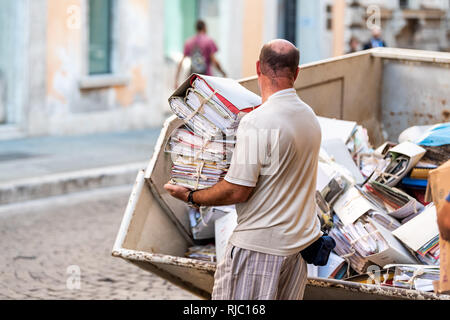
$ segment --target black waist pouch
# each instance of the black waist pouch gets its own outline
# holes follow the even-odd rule
[[[335,248],[336,244],[335,240],[328,235],[324,235],[308,247],[300,252],[303,258],[308,264],[312,264],[316,266],[323,266],[327,265],[328,261],[331,251]]]

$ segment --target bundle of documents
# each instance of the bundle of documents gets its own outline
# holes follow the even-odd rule
[[[344,227],[340,221],[337,218],[334,222],[335,227],[331,230],[329,234],[336,242],[336,246],[334,250],[340,257],[345,259],[349,264],[353,270],[360,274],[365,272],[370,262],[360,254],[354,247],[351,239],[347,235],[343,229]],[[350,276],[348,272],[347,277]]]
[[[226,162],[230,160],[233,152],[235,141],[213,141],[207,140],[200,136],[182,127],[175,130],[170,138],[170,139],[165,151],[173,154],[177,154],[198,159],[211,161]]]
[[[433,282],[439,280],[440,273],[439,268],[435,266],[413,265],[388,265],[383,269],[395,269],[395,272],[393,281],[393,285],[397,287],[408,289],[413,289],[421,291],[433,291],[434,289]]]
[[[331,224],[322,218],[322,230],[327,230],[337,243],[334,262],[339,268],[338,273],[331,265],[323,270],[322,276],[328,277],[343,273],[344,279],[352,280],[355,272],[367,278],[368,266],[375,265],[382,267],[393,264],[398,267],[389,270],[389,280],[378,282],[377,285],[389,285],[426,291],[432,291],[432,281],[439,278],[437,266],[440,262],[440,252],[442,247],[436,222],[436,210],[433,204],[426,206],[431,199],[431,186],[427,189],[428,196],[425,196],[425,189],[428,184],[426,179],[430,177],[436,165],[426,160],[427,150],[411,142],[403,142],[399,144],[387,142],[375,150],[372,149],[366,135],[366,130],[354,122],[323,118],[318,118],[322,128],[322,147],[319,158],[316,199],[319,209],[319,216],[331,216]],[[345,271],[342,270],[342,260],[349,264]],[[449,190],[438,191],[446,195]]]
[[[425,207],[415,199],[404,192],[396,188],[392,188],[375,181],[372,181],[365,185],[366,196],[383,211],[388,213],[392,217],[404,224],[419,214]]]
[[[192,157],[186,157],[182,155],[177,155],[173,157],[172,176],[171,183],[193,190],[199,190],[212,187],[225,177],[229,165],[225,162],[219,162],[196,159]]]
[[[424,211],[394,231],[393,234],[394,235],[413,251],[417,253],[417,258],[423,263],[429,265],[439,265],[439,231],[437,223],[436,208],[433,204],[426,207]]]
[[[402,246],[400,242],[393,237],[390,232],[379,224],[369,216],[364,216],[352,224],[344,225],[338,222],[330,235],[338,242],[335,236],[338,237],[341,243],[337,247],[337,251],[341,257],[349,257],[350,264],[353,269],[360,273],[365,272],[366,263],[368,261],[381,266],[394,263],[415,263],[416,261],[408,251]],[[355,254],[351,255],[348,249],[352,249]],[[341,246],[343,245],[350,246],[344,250]],[[338,251],[346,252],[342,254]]]
[[[241,86],[238,82],[228,79],[196,75],[192,75],[175,93],[169,100],[170,107],[175,114],[194,132],[209,140],[217,139],[223,136],[234,136],[240,120],[244,114],[250,112],[261,104],[261,98],[255,94]]]
[[[261,98],[243,87],[234,80],[228,79],[196,75],[194,74],[170,97],[169,102],[171,109],[178,117],[184,121],[186,127],[181,127],[173,132],[165,151],[172,154],[172,176],[171,183],[185,187],[192,190],[199,190],[212,187],[224,178],[229,167],[235,143],[235,135],[240,119],[246,114],[261,104]]]

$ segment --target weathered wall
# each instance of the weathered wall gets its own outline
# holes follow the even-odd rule
[[[107,80],[102,88],[80,88],[80,81],[89,80],[87,73],[88,65],[88,37],[87,0],[47,0],[46,41],[46,78],[45,107],[38,110],[31,108],[28,117],[28,135],[55,134],[72,134],[134,129],[160,125],[163,119],[161,104],[161,84],[154,80],[160,76],[163,53],[163,43],[162,30],[158,30],[163,24],[163,16],[160,1],[150,0],[116,0],[114,13],[113,40],[113,73],[105,79],[119,76],[127,81],[109,85]]]
[[[392,141],[396,141],[403,130],[412,126],[423,125],[430,125],[450,121],[450,68],[449,64],[438,64],[387,60],[384,64],[382,107],[382,121],[385,129],[388,134],[388,139]]]

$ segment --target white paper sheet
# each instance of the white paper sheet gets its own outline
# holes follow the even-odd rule
[[[416,251],[420,249],[424,245],[430,241],[439,234],[439,231],[437,223],[436,207],[433,205],[429,205],[423,212],[394,231],[393,234],[405,244],[413,250]]]
[[[357,122],[340,120],[322,117],[318,117],[319,122],[322,130],[322,142],[327,140],[334,139],[340,139],[345,144],[349,140],[357,126]]]
[[[217,263],[220,263],[224,257],[226,249],[229,239],[237,225],[237,215],[236,211],[234,211],[229,213],[223,217],[215,221],[215,237],[216,253],[216,257]]]
[[[376,209],[356,188],[352,186],[345,194],[340,197],[334,205],[333,208],[337,215],[344,225],[349,225],[355,222],[357,219],[370,210],[374,210]]]
[[[344,142],[340,139],[330,139],[322,142],[322,146],[330,156],[332,156],[337,163],[345,167],[351,173],[357,184],[362,184],[365,180],[360,171],[353,160]]]
[[[209,85],[221,95],[223,96],[237,108],[241,110],[254,107],[261,105],[262,101],[261,97],[250,91],[245,88],[236,81],[231,79],[207,76],[201,76]],[[207,86],[202,86],[201,81],[197,86],[206,92],[211,91]]]

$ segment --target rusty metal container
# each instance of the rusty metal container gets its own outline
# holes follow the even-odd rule
[[[372,143],[377,146],[386,140],[396,140],[400,132],[412,125],[424,125],[450,121],[450,54],[409,50],[379,48],[301,66],[301,72],[295,86],[300,97],[312,107],[319,116],[356,121],[368,129]],[[192,243],[186,205],[168,195],[162,187],[170,178],[171,159],[169,155],[164,153],[164,147],[172,131],[183,123],[174,116],[167,120],[163,127],[152,158],[146,170],[139,172],[112,251],[113,256],[122,258],[175,284],[203,298],[210,298],[216,264],[183,257],[188,248]],[[304,299],[450,299],[450,296],[416,291],[334,280],[309,278]],[[250,90],[259,93],[256,78],[242,79],[241,84]]]

